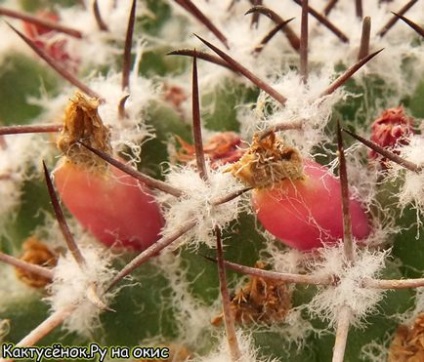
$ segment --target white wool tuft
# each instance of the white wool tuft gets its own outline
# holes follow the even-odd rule
[[[279,360],[269,357],[259,357],[256,349],[253,344],[253,340],[252,336],[244,332],[237,331],[237,339],[241,354],[241,358],[237,362],[276,362]],[[213,352],[208,356],[197,358],[194,359],[194,362],[235,362],[232,358],[231,355],[228,343],[228,339],[226,335],[223,335],[221,338],[220,344],[217,351]]]
[[[375,289],[361,287],[360,282],[363,278],[374,278],[379,276],[385,265],[385,259],[387,256],[387,251],[373,251],[365,249],[355,249],[355,261],[353,266],[347,266],[342,243],[335,247],[322,248],[322,259],[311,262],[312,273],[317,276],[323,276],[333,275],[340,280],[336,286],[332,286],[320,287],[318,292],[309,304],[304,307],[311,313],[324,320],[328,320],[333,327],[337,323],[338,313],[343,306],[348,306],[352,311],[351,323],[356,326],[360,326],[362,318],[374,311],[378,302],[383,298],[384,291]]]
[[[105,125],[110,127],[112,134],[112,146],[114,150],[121,150],[128,146],[131,149],[134,155],[139,156],[141,149],[140,142],[153,135],[146,125],[144,117],[145,110],[150,101],[157,98],[157,92],[151,80],[138,76],[133,74],[130,78],[130,93],[121,90],[121,79],[122,77],[120,73],[112,73],[104,77],[99,77],[91,80],[89,86],[98,92],[106,101],[99,106],[99,114]],[[126,118],[119,118],[118,108],[120,101],[127,95],[130,95],[125,104]]]
[[[11,212],[20,203],[21,189],[23,182],[31,177],[30,171],[32,167],[38,169],[41,167],[41,159],[46,158],[50,148],[46,144],[45,140],[42,135],[17,134],[4,137],[0,141],[0,215],[2,216]],[[1,218],[0,229],[4,229],[1,223],[6,220]],[[36,150],[38,157],[34,158],[34,150]]]
[[[194,218],[197,221],[195,227],[180,238],[180,244],[184,242],[190,243],[195,247],[201,243],[205,243],[211,247],[215,246],[215,238],[212,233],[215,227],[222,229],[231,221],[235,219],[240,211],[238,205],[238,198],[217,206],[212,205],[213,200],[243,188],[243,187],[231,174],[222,172],[222,169],[214,170],[207,166],[209,181],[203,181],[195,169],[188,167],[172,167],[167,177],[167,182],[171,185],[182,190],[185,194],[178,198],[165,194],[158,195],[158,200],[162,205],[166,205],[163,210],[164,216],[167,221],[162,234],[165,236],[172,233],[188,221]]]
[[[410,203],[417,211],[417,221],[419,225],[421,222],[419,215],[424,215],[424,174],[423,170],[418,173],[406,170],[402,167],[396,164],[393,168],[392,173],[395,177],[401,177],[403,181],[398,194],[399,202],[402,209]],[[415,163],[417,165],[424,165],[424,153],[422,152],[424,145],[424,140],[421,136],[415,135],[410,138],[410,144],[403,146],[400,150],[400,156],[411,162]]]
[[[53,283],[49,286],[50,294],[46,299],[50,304],[54,313],[76,303],[77,307],[64,323],[65,328],[72,332],[76,332],[85,336],[89,336],[92,330],[99,326],[99,316],[102,311],[99,307],[93,304],[87,297],[87,292],[91,285],[95,284],[98,296],[102,302],[108,304],[116,292],[110,292],[104,293],[107,286],[115,272],[111,267],[111,256],[105,254],[104,250],[93,246],[85,246],[83,249],[80,245],[80,249],[86,261],[86,267],[82,268],[77,264],[70,252],[59,259],[57,266],[53,269],[54,275]]]

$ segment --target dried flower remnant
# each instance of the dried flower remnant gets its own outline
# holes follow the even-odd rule
[[[371,141],[372,141],[382,147],[386,148],[399,155],[399,148],[409,144],[410,138],[414,133],[413,126],[413,119],[405,114],[403,107],[400,106],[395,108],[391,108],[384,111],[379,118],[374,121],[371,126]],[[382,169],[388,169],[390,166],[390,161],[383,157],[373,150],[371,150],[369,154],[370,158],[378,161]]]
[[[394,338],[389,348],[388,362],[417,362],[424,361],[424,313],[420,313],[412,326],[400,325],[397,330]]]
[[[24,21],[23,24],[24,32],[36,45],[38,47],[44,51],[55,60],[63,64],[69,69],[73,71],[77,70],[79,61],[67,51],[67,40],[61,37],[62,35],[53,30],[40,25],[35,24]],[[49,11],[41,11],[37,13],[40,18],[51,21],[56,23],[59,22],[59,17],[56,13]]]
[[[238,161],[243,155],[246,149],[240,136],[234,132],[221,132],[211,136],[204,145],[203,149],[206,159],[210,161],[211,168],[216,170],[219,166]],[[176,159],[181,162],[188,163],[195,160],[195,146],[188,143],[178,136],[175,136],[181,147],[176,154]]]
[[[107,246],[123,247],[131,250],[144,250],[158,239],[160,231],[163,225],[163,220],[160,210],[149,189],[132,177],[113,167],[83,146],[79,142],[106,153],[112,153],[109,128],[105,127],[98,113],[99,100],[85,97],[82,93],[77,93],[75,98],[71,100],[65,112],[65,122],[63,131],[57,143],[59,148],[64,152],[65,156],[54,171],[54,180],[61,198],[71,212],[80,222],[87,229],[100,241]]]
[[[56,266],[58,257],[48,246],[40,241],[36,237],[32,236],[25,240],[22,246],[23,253],[19,260],[40,266],[52,268]],[[51,282],[51,280],[19,268],[15,268],[15,271],[18,278],[27,285],[36,288],[42,288]]]
[[[286,145],[282,140],[278,139],[275,133],[271,132],[270,134],[263,138],[256,134],[250,147],[239,161],[226,169],[248,186],[260,189],[272,187],[280,181],[285,179],[296,180],[304,179],[302,160],[301,156],[297,149]]]
[[[283,322],[291,307],[291,294],[284,282],[256,276],[250,276],[247,284],[237,291],[231,300],[231,308],[236,323],[245,324],[255,323],[272,324]],[[214,318],[211,322],[214,326],[219,326],[223,320],[223,313]],[[266,264],[262,262],[257,262],[254,267],[262,269],[266,268]]]
[[[335,244],[342,238],[343,234],[340,182],[327,168],[311,160],[302,159],[298,149],[285,145],[282,140],[277,139],[273,132],[261,139],[260,135],[255,136],[249,149],[239,161],[228,168],[231,173],[249,186],[253,187],[252,196],[252,204],[259,220],[265,229],[289,246],[306,251],[328,244]],[[364,208],[358,200],[351,198],[349,204],[352,221],[352,230],[354,238],[361,240],[367,237],[370,232],[369,220]]]

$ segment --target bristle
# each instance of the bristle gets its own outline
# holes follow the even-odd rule
[[[358,135],[353,132],[346,129],[342,130],[347,133],[357,140],[376,152],[388,159],[413,172],[417,173],[421,171],[423,167],[407,160],[392,152],[366,139]]]
[[[273,27],[262,39],[260,43],[256,46],[255,45],[254,51],[256,54],[260,53],[268,42],[281,30],[289,23],[295,18],[291,18]]]
[[[259,78],[238,62],[224,52],[205,40],[199,36],[195,34],[195,36],[227,62],[235,69],[242,74],[247,78],[253,83],[276,100],[282,105],[286,102],[286,98],[273,88],[265,82]]]
[[[259,24],[259,15],[261,15],[257,12],[255,12],[252,17],[251,22],[251,27],[254,28],[258,28]],[[263,0],[252,0],[250,1],[253,6],[262,6],[263,4]]]
[[[43,167],[45,179],[51,201],[55,215],[69,251],[70,251],[80,268],[84,268],[86,264],[85,259],[80,250],[69,228],[65,217],[56,194],[50,175],[50,174],[43,160]]]
[[[363,20],[361,38],[359,50],[357,59],[360,60],[368,56],[369,52],[370,44],[371,22],[371,18],[367,16]]]
[[[201,59],[209,62],[226,68],[233,71],[234,72],[238,73],[238,71],[230,64],[224,60],[219,57],[204,52],[196,51],[198,50],[183,49],[179,49],[181,50],[176,50],[168,53],[167,55],[178,55],[194,57],[194,53],[198,59]]]
[[[157,180],[138,171],[130,167],[115,159],[106,153],[102,151],[95,149],[88,145],[81,142],[78,142],[83,146],[110,164],[138,180],[143,183],[147,186],[164,192],[172,195],[178,197],[182,195],[181,191],[171,186],[164,182]]]
[[[300,47],[299,51],[300,53],[300,62],[299,73],[302,81],[305,85],[308,79],[308,0],[302,0],[301,26]]]
[[[93,3],[93,13],[97,24],[99,29],[102,31],[109,31],[109,29],[107,25],[104,21],[101,15],[97,0],[94,0]]]
[[[229,348],[231,356],[231,361],[234,362],[240,361],[241,357],[241,353],[237,338],[235,326],[233,313],[230,301],[231,301],[229,292],[227,284],[226,272],[224,263],[223,246],[222,247],[221,232],[217,226],[215,229],[216,241],[216,250],[218,270],[218,277],[224,317],[224,321]]]
[[[10,255],[5,254],[0,251],[0,261],[20,269],[28,273],[35,274],[40,277],[50,280],[54,279],[53,278],[53,272],[49,269],[36,264],[30,263],[16,258]]]
[[[340,309],[338,313],[338,318],[336,331],[335,342],[333,349],[333,353],[332,362],[343,362],[345,359],[345,354],[350,323],[352,312],[349,306],[344,305]]]
[[[136,2],[137,1],[133,0],[132,3],[129,17],[128,22],[126,35],[125,42],[123,58],[122,75],[122,84],[121,88],[124,90],[130,91],[130,83],[131,59],[131,55],[133,35],[134,30],[136,7]]]
[[[344,150],[342,134],[340,123],[340,121],[337,121],[337,127],[336,131],[337,137],[337,143],[339,166],[339,172],[342,201],[343,227],[343,239],[344,251],[347,262],[351,265],[354,261],[353,243],[352,232],[352,225],[351,216],[349,208],[349,202],[350,204],[348,180],[345,155]]]
[[[102,99],[102,97],[96,92],[79,80],[70,72],[66,69],[58,62],[51,57],[43,50],[39,47],[30,39],[23,34],[11,25],[12,24],[7,23],[10,28],[28,45],[36,52],[38,56],[44,60],[48,65],[67,81],[81,90],[81,91],[94,98]]]
[[[27,125],[5,126],[0,126],[0,136],[6,135],[34,133],[54,133],[59,132],[63,129],[63,125],[55,124],[41,124],[37,125]]]
[[[403,21],[407,24],[420,35],[424,38],[424,28],[419,26],[419,25],[405,17],[399,14],[395,13],[393,13],[394,15]]]
[[[333,9],[337,4],[338,0],[329,0],[323,11],[324,15],[327,16],[328,16]]]
[[[340,87],[352,77],[357,71],[374,57],[382,51],[384,50],[382,49],[381,49],[377,51],[360,60],[352,66],[349,68],[340,76],[325,90],[321,93],[321,97],[322,96],[328,95],[332,93]]]
[[[208,176],[205,161],[205,157],[203,147],[202,135],[201,128],[200,111],[199,96],[198,79],[197,66],[197,60],[196,53],[194,53],[193,61],[192,80],[192,128],[197,168],[200,176],[204,181],[208,181]]]
[[[402,8],[395,12],[396,13],[382,28],[382,29],[377,32],[377,36],[378,35],[382,37],[386,35],[389,30],[393,27],[398,20],[399,19],[399,15],[402,16],[415,4],[419,1],[417,0],[409,0]]]
[[[266,16],[272,20],[272,21],[278,25],[285,23],[284,19],[272,10],[264,6],[255,6],[248,10],[245,14],[246,15],[250,14],[259,13]],[[290,44],[294,50],[299,51],[300,45],[300,40],[296,33],[292,30],[290,26],[285,26],[281,28],[283,32],[286,36]]]
[[[106,291],[108,291],[121,281],[125,277],[131,273],[137,268],[155,256],[172,243],[191,229],[196,225],[196,221],[194,220],[189,220],[179,228],[169,235],[160,239],[155,243],[151,246],[142,252],[130,262],[113,278]]]
[[[320,23],[326,27],[339,38],[342,42],[346,43],[350,42],[347,36],[337,27],[324,16],[322,15],[317,11],[309,6],[308,7],[308,12],[317,19]],[[298,5],[302,5],[302,1],[300,0],[294,0]]]
[[[362,0],[355,0],[355,8],[356,16],[360,19],[362,19],[363,15],[363,7]]]
[[[5,16],[22,20],[31,24],[37,25],[58,32],[63,33],[76,38],[83,39],[83,34],[79,30],[75,29],[44,19],[22,12],[12,10],[0,6],[0,14]]]
[[[212,32],[222,43],[228,50],[229,48],[228,41],[224,34],[218,29],[206,15],[201,12],[199,8],[190,0],[173,0],[178,4],[184,8]]]

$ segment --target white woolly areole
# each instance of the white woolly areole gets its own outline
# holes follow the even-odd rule
[[[378,302],[383,298],[384,291],[376,289],[366,288],[361,287],[360,283],[363,278],[373,278],[378,277],[385,265],[386,251],[373,251],[365,249],[360,250],[356,248],[355,257],[355,261],[353,266],[348,266],[344,255],[343,244],[333,247],[322,248],[321,259],[315,261],[311,266],[313,275],[325,277],[331,275],[335,276],[338,280],[337,286],[331,286],[321,287],[310,303],[304,307],[311,313],[324,320],[328,320],[332,326],[336,325],[340,309],[344,306],[348,306],[352,310],[351,323],[356,326],[360,326],[362,318],[374,311]]]
[[[76,308],[64,323],[65,328],[72,332],[76,332],[85,336],[89,336],[91,331],[99,325],[99,316],[102,310],[87,298],[87,293],[93,284],[96,286],[96,293],[102,302],[107,304],[112,298],[115,292],[109,292],[103,294],[107,286],[115,272],[111,267],[111,259],[109,255],[105,255],[103,250],[93,246],[87,246],[80,249],[86,261],[86,267],[82,268],[77,264],[70,252],[58,260],[58,264],[53,271],[54,274],[53,281],[49,288],[50,294],[46,299],[51,305],[52,312],[58,312],[76,303]]]
[[[104,31],[99,28],[92,10],[92,1],[87,1],[87,8],[92,11],[88,11],[80,6],[64,8],[58,8],[61,23],[81,31],[84,35],[84,40],[67,37],[67,51],[78,58],[81,63],[82,67],[89,67],[113,63],[115,56],[122,54],[122,47],[126,34],[132,1],[128,0],[120,1],[118,5],[112,0],[103,0],[97,2],[102,19],[108,28],[108,31]],[[143,2],[137,1],[137,7],[136,18],[146,13],[146,7]]]
[[[154,99],[158,98],[158,94],[151,80],[133,74],[130,78],[130,92],[121,89],[121,83],[122,75],[119,73],[111,73],[105,77],[99,77],[91,80],[89,86],[98,92],[106,101],[98,107],[99,114],[104,124],[110,127],[112,135],[112,146],[114,150],[121,150],[125,147],[129,147],[135,155],[139,155],[141,151],[141,142],[147,137],[153,136],[145,124],[144,113],[148,103]],[[122,99],[129,94],[129,98],[125,102],[126,117],[120,119],[118,111],[119,105]]]
[[[400,206],[404,207],[410,203],[422,214],[424,213],[424,172],[415,173],[411,171],[407,171],[402,167],[398,165],[394,165],[394,173],[404,173],[404,182],[398,194]],[[416,135],[412,137],[411,136],[409,145],[405,145],[400,149],[401,157],[418,165],[424,165],[424,155],[423,151],[424,147],[424,139],[420,136]]]
[[[167,194],[162,194],[157,197],[159,202],[163,205],[167,205],[163,209],[164,217],[167,221],[162,233],[165,237],[174,232],[190,220],[196,219],[196,226],[180,238],[180,244],[186,242],[191,243],[194,247],[203,242],[210,247],[214,247],[216,240],[213,235],[213,231],[215,227],[222,229],[231,221],[236,218],[239,212],[238,202],[238,198],[217,206],[213,206],[213,201],[232,192],[242,189],[243,187],[231,174],[222,172],[222,170],[212,170],[209,166],[207,171],[209,180],[205,182],[200,177],[197,171],[189,167],[173,167],[167,176],[167,182],[173,186],[183,191],[184,195],[178,198]]]
[[[31,177],[29,171],[32,167],[38,169],[41,165],[40,159],[45,158],[50,149],[45,142],[42,135],[29,135],[10,135],[0,140],[0,216],[10,213],[16,207],[20,201],[22,183]],[[6,220],[0,217],[0,229],[3,229],[2,225]],[[40,158],[34,158],[35,150]]]
[[[237,340],[241,354],[241,358],[236,361],[237,362],[276,362],[280,360],[269,357],[259,357],[257,354],[257,350],[254,346],[253,340],[252,336],[246,333],[239,330],[237,333]],[[193,359],[195,362],[236,362],[232,359],[232,358],[228,343],[228,338],[225,334],[221,338],[220,343],[218,349],[207,356]]]

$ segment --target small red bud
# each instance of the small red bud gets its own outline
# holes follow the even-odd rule
[[[405,145],[408,145],[410,137],[414,134],[412,118],[405,115],[403,107],[399,105],[399,107],[385,110],[378,119],[373,122],[371,126],[371,141],[382,147],[386,148],[397,154],[400,154],[398,148]],[[383,157],[373,150],[371,150],[369,156],[371,159],[375,159],[379,161],[382,168],[387,170],[388,166],[388,162],[387,159]]]

